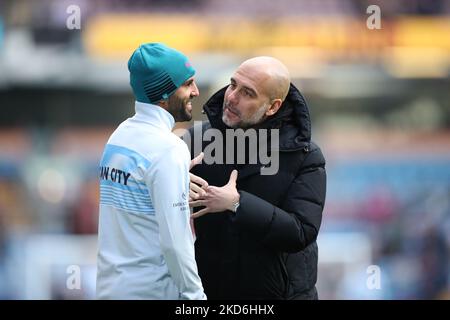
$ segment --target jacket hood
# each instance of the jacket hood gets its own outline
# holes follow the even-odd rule
[[[294,151],[303,148],[311,142],[311,125],[309,111],[307,104],[303,96],[297,88],[291,83],[287,97],[276,114],[268,118],[258,125],[255,129],[261,128],[272,129],[280,129],[280,151]],[[215,93],[205,104],[203,108],[212,127],[221,130],[229,129],[222,120],[224,95],[228,85]]]

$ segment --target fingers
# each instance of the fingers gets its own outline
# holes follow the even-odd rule
[[[209,209],[210,208],[205,208],[191,215],[191,218],[195,218],[194,219],[204,215],[210,212]]]
[[[189,190],[189,202],[193,201],[197,199],[198,199],[198,194],[197,194],[191,190]]]
[[[198,185],[194,183],[191,182],[190,185],[190,190],[192,190],[192,191],[201,195],[207,194],[206,193],[206,191]]]
[[[189,194],[192,199],[196,199],[204,197],[206,195],[206,191],[196,184],[191,182],[190,185],[190,189]]]
[[[192,159],[190,163],[190,168],[188,169],[190,169],[196,165],[201,163],[203,159],[204,155],[204,154],[202,151],[199,155]]]
[[[205,206],[205,201],[203,200],[193,200],[195,201],[190,201],[189,204],[190,207],[195,208],[193,207]]]
[[[195,175],[191,173],[190,174],[190,181],[199,185],[204,189],[208,187],[208,182],[203,179],[202,178]]]
[[[236,185],[236,181],[238,176],[238,172],[237,170],[233,170],[230,175],[230,178],[228,184],[232,184]]]

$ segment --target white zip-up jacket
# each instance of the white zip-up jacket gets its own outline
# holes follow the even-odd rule
[[[190,226],[189,193],[189,174],[190,154],[184,142],[173,133],[174,119],[171,114],[159,106],[136,102],[136,114],[122,123],[111,136],[106,145],[100,165],[100,201],[98,245],[97,297],[101,299],[206,299],[197,268],[194,252],[194,241]]]

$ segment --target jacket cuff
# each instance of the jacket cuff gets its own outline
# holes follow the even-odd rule
[[[250,231],[254,233],[262,235],[266,233],[271,223],[273,218],[274,206],[270,203],[256,196],[245,191],[239,191],[240,197],[240,204],[235,214],[232,215],[232,221],[241,229]]]

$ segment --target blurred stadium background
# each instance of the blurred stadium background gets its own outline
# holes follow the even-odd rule
[[[327,201],[319,241],[319,296],[323,299],[450,299],[450,0],[361,0],[181,0],[177,1],[143,0],[116,1],[112,0],[0,0],[0,299],[94,299],[98,192],[98,164],[104,143],[117,125],[133,113],[133,98],[128,83],[127,58],[141,42],[164,42],[186,53],[196,67],[201,96],[195,102],[195,120],[203,119],[200,107],[214,91],[226,84],[233,70],[245,59],[257,55],[272,55],[283,61],[288,67],[296,84],[308,100],[313,121],[313,138],[320,143],[327,159],[328,181]],[[381,30],[368,30],[366,8],[373,3],[381,8]],[[81,30],[69,30],[66,26],[69,5],[77,5],[81,10]],[[367,285],[371,265],[379,266],[381,287],[371,290]],[[66,285],[74,267],[81,272],[81,285],[78,291]]]

